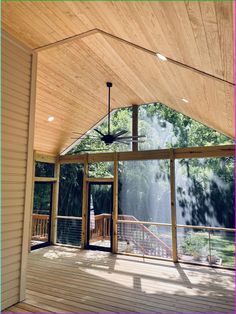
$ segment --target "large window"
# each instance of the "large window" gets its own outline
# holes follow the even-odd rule
[[[83,165],[79,164],[65,164],[61,165],[60,174],[59,199],[58,209],[57,230],[57,242],[64,244],[80,246],[81,242],[82,228],[82,217],[83,183]]]
[[[234,197],[234,161],[233,157],[225,157],[223,158],[184,159],[176,161],[176,183],[177,225],[186,225],[177,228],[178,248],[179,259],[204,263],[209,263],[234,267],[234,232],[230,232],[228,228],[235,228]]]
[[[119,251],[124,252],[135,253],[144,255],[157,256],[169,259],[172,255],[172,248],[171,229],[170,225],[171,221],[170,196],[170,177],[169,170],[170,166],[168,160],[146,160],[144,161],[134,161],[120,162],[119,167],[119,223],[118,227],[119,243]]]
[[[174,110],[160,103],[147,104],[139,107],[138,120],[139,130],[139,134],[146,135],[146,139],[144,143],[139,143],[139,150],[145,150],[160,149],[174,147],[183,147],[206,146],[233,144],[235,142],[228,137]]]
[[[41,247],[50,244],[50,225],[51,219],[52,199],[52,195],[53,183],[49,182],[35,182],[34,187],[34,200],[32,218],[32,227],[31,248],[33,249]]]
[[[35,165],[35,177],[54,177],[54,171],[55,165],[53,163],[39,162],[37,161]]]

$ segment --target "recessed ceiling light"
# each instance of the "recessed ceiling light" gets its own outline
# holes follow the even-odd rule
[[[55,119],[54,116],[49,116],[48,119],[49,122],[55,121],[53,120]]]
[[[156,54],[159,59],[163,61],[167,61],[167,58],[163,55],[158,53]]]
[[[189,102],[187,99],[183,98],[181,100],[186,103],[190,103]]]

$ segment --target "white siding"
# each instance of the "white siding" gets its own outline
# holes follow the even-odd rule
[[[14,304],[20,300],[21,265],[22,255],[22,246],[24,217],[25,195],[28,145],[29,116],[30,98],[31,62],[32,57],[30,52],[24,49],[5,34],[2,38],[2,309]]]

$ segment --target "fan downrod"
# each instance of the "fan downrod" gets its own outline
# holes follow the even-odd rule
[[[107,82],[106,84],[108,88],[111,88],[112,87],[112,83],[111,82]]]

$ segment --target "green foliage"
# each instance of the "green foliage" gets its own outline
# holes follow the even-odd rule
[[[52,184],[50,183],[42,183],[36,182],[34,188],[34,196],[33,213],[36,214],[49,214],[51,207],[51,202]]]
[[[65,164],[61,165],[60,174],[60,178],[59,201],[59,207],[58,209],[59,215],[72,216],[82,216],[82,205],[83,183],[83,165],[79,164]]]
[[[114,171],[113,166],[113,162],[96,162],[98,163],[93,163],[89,164],[89,177],[93,177],[106,178],[113,177]]]
[[[146,149],[153,149],[169,147],[183,147],[206,146],[229,144],[233,144],[233,140],[222,134],[168,107],[159,103],[141,106],[139,110],[139,115],[140,133],[148,134],[147,144],[141,145]],[[158,134],[155,134],[157,138],[153,138],[156,128],[163,137],[167,137],[167,139],[164,143],[165,147],[160,147],[163,141],[158,143]],[[171,136],[166,136],[166,131],[167,129]]]
[[[40,162],[36,162],[35,169],[35,176],[38,177],[54,177],[54,164],[50,163]]]
[[[206,244],[207,246],[207,240],[204,234],[202,234],[190,232],[185,237],[183,242],[180,247],[180,248],[183,253],[183,254],[193,256],[202,256],[207,253],[205,253],[207,249]]]

